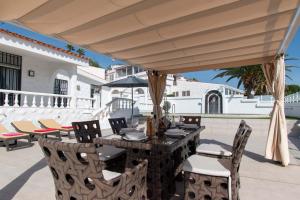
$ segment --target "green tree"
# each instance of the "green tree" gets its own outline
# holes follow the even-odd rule
[[[262,65],[252,65],[248,66],[245,66],[237,68],[233,68],[219,69],[220,73],[216,75],[213,79],[218,78],[228,77],[229,78],[225,81],[228,82],[233,79],[237,77],[238,81],[237,87],[239,88],[243,84],[245,90],[245,94],[248,98],[252,98],[254,96],[250,93],[253,91],[259,90],[260,91],[266,91],[266,84],[263,72],[261,66]]]
[[[171,103],[168,101],[164,101],[163,107],[162,107],[165,112],[168,113],[171,108]]]
[[[96,61],[90,58],[89,61],[89,65],[92,66],[100,68],[102,68],[102,66]]]
[[[298,85],[292,84],[290,85],[286,85],[285,90],[285,94],[286,96],[297,92],[300,92],[300,86]]]
[[[75,50],[74,46],[70,44],[67,44],[66,46],[67,50],[71,52]]]
[[[79,50],[78,48],[76,52],[81,56],[84,56],[85,54],[85,50],[81,48],[79,48]]]
[[[229,78],[225,81],[228,82],[233,79],[236,78],[238,79],[238,83],[237,87],[239,88],[243,84],[247,98],[251,98],[254,96],[250,93],[253,91],[255,92],[255,95],[260,95],[269,94],[265,77],[262,69],[260,64],[256,65],[243,66],[239,68],[235,68],[219,69],[220,73],[216,75],[213,79],[218,78],[228,77]],[[293,67],[297,67],[297,66],[286,64],[285,71],[286,69],[286,78],[292,80],[291,78],[287,73],[291,72]],[[298,58],[290,57],[287,55],[285,55],[285,62],[291,61],[298,60]]]

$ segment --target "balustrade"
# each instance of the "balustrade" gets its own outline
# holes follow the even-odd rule
[[[71,96],[63,95],[59,95],[47,93],[39,93],[22,91],[8,90],[0,89],[0,106],[9,107],[20,107],[24,108],[31,107],[33,108],[38,107],[42,108],[46,106],[44,101],[46,98],[47,102],[46,108],[68,108],[70,107]],[[58,101],[59,97],[61,99],[61,103],[60,107],[58,107]],[[66,101],[67,103],[65,104],[62,102]],[[53,101],[50,100],[53,99]]]
[[[285,96],[284,101],[285,99],[285,103],[300,103],[300,92],[295,93],[290,95]]]

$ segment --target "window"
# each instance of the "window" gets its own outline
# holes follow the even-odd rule
[[[174,96],[177,97],[179,96],[179,92],[173,92]]]
[[[139,88],[135,90],[135,93],[140,95],[143,94],[144,94],[144,90],[143,90],[140,88]]]
[[[65,95],[69,94],[68,93],[68,81],[66,80],[59,79],[55,79],[54,84],[54,94]],[[58,98],[57,99],[57,106],[60,107],[62,106],[62,98],[60,97]],[[67,100],[65,97],[63,100],[63,106],[66,107],[67,105]],[[55,103],[54,101],[56,100],[52,101]]]
[[[138,69],[139,71],[138,67],[134,66],[136,67],[133,67],[134,74],[138,73]]]
[[[7,53],[3,52],[0,51],[0,89],[13,90],[20,90],[21,88],[21,73],[22,57],[17,55]],[[13,105],[15,96],[13,94],[9,94],[8,97],[8,103],[9,105]],[[1,107],[4,103],[5,97],[4,93],[0,93],[0,105]],[[22,95],[18,95],[19,101],[17,102],[20,102],[20,96]]]
[[[190,96],[190,91],[182,91],[182,96]]]
[[[227,94],[229,93],[227,88],[225,88],[225,95],[229,95]]]
[[[133,66],[128,66],[127,69],[127,76],[130,75],[134,74],[131,72],[133,72],[132,67]]]

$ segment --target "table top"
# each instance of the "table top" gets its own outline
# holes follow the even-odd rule
[[[154,150],[173,151],[179,147],[183,144],[189,141],[194,139],[194,137],[198,137],[201,132],[205,129],[205,125],[198,128],[198,129],[186,131],[188,133],[185,137],[179,138],[172,138],[165,136],[164,136],[160,138],[155,137],[151,139],[148,139],[144,141],[128,141],[121,138],[116,138],[109,136],[94,139],[94,143],[104,145],[110,145],[122,148],[142,149],[145,150]]]

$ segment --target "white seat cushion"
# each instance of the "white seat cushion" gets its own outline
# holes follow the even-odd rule
[[[183,171],[187,171],[189,172],[201,174],[206,175],[217,176],[226,177],[230,177],[230,170],[229,170],[223,165],[221,163],[218,159],[205,156],[197,155],[192,155],[185,161],[183,167]]]
[[[196,148],[196,152],[198,153],[215,155],[226,156],[228,157],[232,155],[232,152],[229,151],[225,149],[221,146],[216,144],[201,144]]]
[[[102,161],[106,161],[117,157],[125,152],[125,149],[117,148],[113,146],[108,145],[104,145],[101,147],[97,148],[98,154],[99,152],[100,160]]]
[[[107,181],[111,180],[120,176],[121,176],[121,173],[119,173],[107,170],[102,170],[103,178]]]

